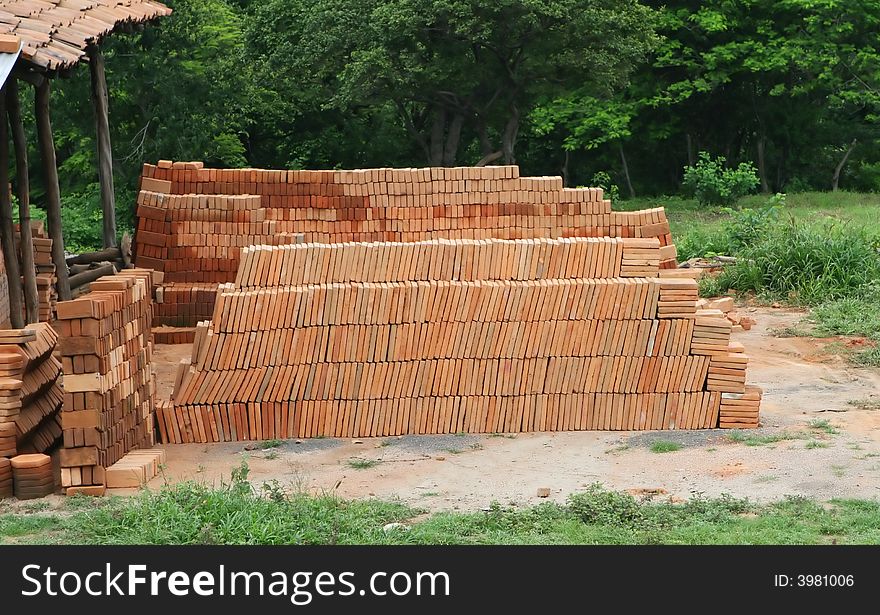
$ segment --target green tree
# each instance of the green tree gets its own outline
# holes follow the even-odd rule
[[[456,164],[460,150],[475,142],[485,162],[499,159],[514,163],[521,125],[537,99],[578,87],[603,96],[622,84],[653,43],[652,12],[634,0],[370,0],[354,3],[338,0],[271,0],[257,7],[248,35],[249,49],[262,83],[272,83],[278,91],[290,93],[287,102],[276,96],[272,102],[290,115],[304,114],[317,101],[324,111],[346,113],[393,109],[425,160],[431,165]]]

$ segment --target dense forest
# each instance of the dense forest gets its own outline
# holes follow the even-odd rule
[[[762,192],[842,189],[868,191],[880,190],[880,149],[876,133],[880,120],[880,2],[864,0],[711,0],[705,1],[557,0],[165,0],[175,13],[136,34],[113,36],[105,43],[119,206],[123,224],[130,211],[141,162],[160,159],[203,160],[209,165],[305,168],[495,164],[518,163],[526,174],[562,174],[568,186],[588,184],[607,173],[625,197],[678,193],[684,166],[695,162],[703,151],[723,156],[731,167],[747,161],[757,169]],[[71,78],[57,81],[53,107],[66,219],[87,226],[99,218],[93,116],[88,97],[87,66]]]

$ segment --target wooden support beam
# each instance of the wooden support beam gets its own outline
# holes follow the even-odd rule
[[[52,258],[56,267],[57,285],[59,300],[65,301],[71,298],[67,265],[65,261],[61,211],[60,192],[54,143],[51,124],[49,103],[50,93],[50,82],[47,80],[35,88],[35,114],[41,159],[44,176],[48,232],[52,240]]]
[[[97,140],[98,167],[103,215],[103,244],[104,248],[117,246],[116,231],[115,200],[112,163],[112,147],[110,138],[108,96],[103,56],[100,49],[97,45],[90,45],[87,50],[91,80],[91,97],[95,115]]]
[[[16,190],[19,203],[20,243],[22,275],[24,290],[25,314],[25,324],[39,322],[39,305],[34,258],[34,253],[29,204],[29,184],[27,144],[20,108],[17,79],[9,78],[6,87],[6,99],[7,113],[14,146],[16,169]]]
[[[0,236],[8,281],[9,294],[10,321],[13,328],[22,328],[24,324],[23,319],[22,290],[18,258],[15,249],[12,206],[9,188],[8,166],[9,160],[8,139],[5,104],[5,86],[0,94],[0,123]]]

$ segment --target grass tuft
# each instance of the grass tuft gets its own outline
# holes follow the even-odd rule
[[[758,435],[742,430],[735,429],[729,432],[726,436],[727,440],[731,442],[744,444],[748,446],[762,446],[785,441],[801,439],[805,436],[796,433],[782,432],[774,434],[762,435]]]
[[[368,469],[379,465],[382,461],[373,459],[352,458],[347,462],[350,468],[361,470],[364,469]]]
[[[650,450],[654,453],[664,453],[673,452],[683,449],[682,445],[675,442],[663,440],[659,440],[651,443]]]

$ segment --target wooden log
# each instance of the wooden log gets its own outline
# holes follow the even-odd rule
[[[52,132],[49,103],[50,93],[50,82],[46,80],[35,88],[35,115],[45,183],[47,221],[49,236],[53,240],[52,256],[56,269],[57,285],[59,300],[64,301],[71,299],[67,266],[64,255],[64,244],[61,217],[60,189],[59,185],[54,140]]]
[[[103,244],[105,248],[117,245],[116,234],[115,200],[112,165],[112,149],[109,124],[108,95],[103,56],[98,45],[90,45],[87,50],[91,80],[91,96],[95,114],[96,124],[99,177],[103,215]]]
[[[71,277],[74,275],[95,269],[109,264],[116,266],[117,270],[122,268],[122,260],[115,260],[113,261],[98,261],[87,264],[70,265],[69,269]]]
[[[94,252],[85,253],[67,258],[66,262],[68,266],[79,265],[87,265],[91,263],[118,260],[122,260],[123,256],[119,247],[111,247],[106,249]]]
[[[29,181],[27,147],[27,141],[22,120],[18,92],[18,84],[16,79],[10,79],[6,86],[6,97],[7,113],[14,146],[16,167],[16,190],[19,202],[20,244],[25,310],[25,324],[39,322],[39,305],[34,258],[34,252],[29,204]]]
[[[5,95],[0,95],[0,123],[0,242],[2,246],[8,280],[9,296],[10,320],[13,328],[22,328],[24,324],[23,319],[23,306],[18,257],[15,251],[12,208],[9,186],[8,169],[8,143],[7,124],[5,120]]]
[[[101,277],[108,275],[114,275],[117,271],[114,265],[108,263],[107,265],[102,266],[70,276],[69,281],[69,285],[71,289],[75,289],[96,280]]]

